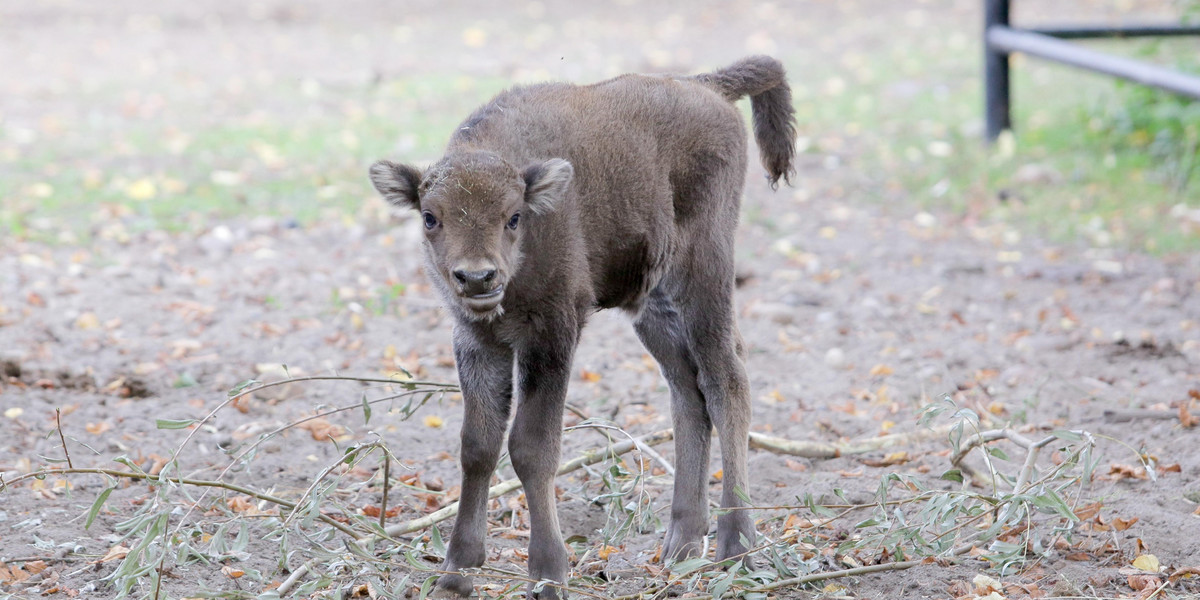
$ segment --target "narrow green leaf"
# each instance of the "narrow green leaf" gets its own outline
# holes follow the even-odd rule
[[[197,422],[197,419],[182,419],[180,420],[156,419],[156,429],[184,429]]]
[[[752,504],[751,500],[748,494],[739,486],[735,486],[733,490],[736,496],[748,505]]]
[[[430,537],[430,546],[440,556],[445,556],[446,548],[439,528],[435,526],[431,528]]]
[[[1072,431],[1066,430],[1055,430],[1051,433],[1056,437],[1063,440],[1077,443],[1082,442],[1084,437]]]
[[[708,590],[713,599],[720,599],[733,583],[737,572],[740,571],[741,563],[739,562],[737,567],[729,569],[729,572],[720,577],[709,585]]]
[[[943,480],[953,481],[961,483],[965,480],[960,469],[952,469],[943,473],[939,478]]]
[[[364,417],[364,423],[369,423],[372,414],[372,410],[369,402],[365,393],[363,393],[361,398],[362,406]]]
[[[673,575],[678,576],[684,576],[703,568],[712,564],[708,559],[700,557],[696,557],[674,563],[669,568]]]
[[[128,467],[132,470],[137,473],[144,473],[143,469],[125,455],[121,455],[112,459],[113,461]]]
[[[115,485],[107,488],[100,493],[88,511],[87,518],[85,524],[85,530],[89,528],[94,521],[102,507],[110,495],[116,488]]]
[[[248,387],[262,383],[260,381],[253,379],[248,379],[238,384],[227,392],[227,397],[235,397]]]
[[[182,372],[172,384],[172,387],[177,388],[182,388],[195,386],[198,383],[194,376],[187,372]]]

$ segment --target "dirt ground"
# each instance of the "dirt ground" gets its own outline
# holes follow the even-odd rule
[[[1106,518],[1138,519],[1129,529],[1111,534],[1116,551],[1078,561],[1058,555],[1011,579],[1060,596],[1111,597],[1134,594],[1118,570],[1143,551],[1170,567],[1199,566],[1200,429],[1170,418],[1116,422],[1105,410],[1147,408],[1175,412],[1200,385],[1200,256],[1151,257],[1122,250],[1052,243],[969,213],[927,212],[899,193],[885,204],[856,197],[871,174],[853,172],[837,154],[803,153],[794,186],[770,192],[752,161],[739,237],[739,323],[750,350],[748,369],[754,391],[754,430],[797,440],[838,441],[913,430],[920,407],[945,393],[993,417],[1038,431],[1067,427],[1101,434],[1099,473],[1137,461],[1133,447],[1170,466],[1154,480],[1112,476],[1096,481],[1087,495],[1104,501]],[[150,465],[179,445],[187,431],[156,430],[154,419],[198,418],[219,404],[239,381],[289,373],[379,376],[403,366],[423,380],[454,382],[448,319],[419,269],[419,222],[410,214],[391,214],[364,193],[362,212],[298,227],[291,219],[257,215],[206,223],[195,234],[131,228],[128,236],[91,236],[85,244],[0,237],[0,472],[8,480],[63,454],[54,423],[59,409],[74,466],[110,466],[121,454]],[[204,128],[250,106],[299,120],[306,113],[284,93],[227,99],[216,91],[232,78],[265,82],[312,78],[328,86],[363,86],[373,78],[453,70],[466,76],[518,76],[532,70],[554,79],[593,80],[620,71],[680,70],[719,65],[752,51],[781,55],[799,80],[807,67],[836,63],[844,50],[894,52],[913,32],[884,37],[898,22],[959,36],[974,54],[979,3],[952,0],[764,3],[532,2],[513,9],[420,1],[399,5],[364,0],[344,3],[194,2],[159,6],[157,25],[147,26],[137,2],[0,3],[0,111],[8,124],[36,126],[45,111],[70,116],[85,136],[120,126],[107,104],[87,106],[71,90],[158,90],[168,100],[162,114],[183,129]],[[97,561],[122,538],[116,527],[151,493],[140,483],[117,490],[90,529],[83,528],[87,508],[107,483],[99,477],[79,477],[68,489],[24,484],[0,494],[0,564],[17,565],[44,557],[49,569],[25,584],[0,584],[0,596],[51,597],[112,597],[101,581],[116,563]],[[669,427],[667,388],[622,314],[599,313],[585,329],[568,401],[590,415],[605,416],[635,435]],[[791,504],[806,493],[829,500],[836,486],[852,501],[870,501],[881,476],[892,469],[932,479],[948,467],[945,442],[913,447],[902,465],[872,467],[886,452],[827,460],[790,459],[770,452],[753,452],[751,497],[761,505]],[[314,382],[256,396],[240,410],[226,410],[197,434],[182,459],[184,472],[210,477],[229,460],[220,448],[330,406],[354,405],[365,391],[358,383]],[[381,408],[366,426],[357,411],[329,417],[354,441],[378,434],[420,479],[455,485],[460,399],[449,395],[406,422],[390,419]],[[342,451],[295,429],[268,443],[249,469],[228,479],[295,496]],[[947,598],[955,581],[969,581],[986,566],[970,561],[848,579],[841,590],[789,590],[776,597]],[[201,589],[255,593],[263,584],[231,579],[217,565],[178,567],[163,585],[172,598],[197,595]],[[564,534],[594,537],[606,516],[567,480],[561,509]],[[660,533],[633,534],[613,557],[612,575],[632,580],[657,549]],[[240,563],[282,581],[271,541],[256,540]],[[486,24],[495,44],[484,51],[463,46],[459,33],[466,18]],[[566,436],[565,457],[599,445],[602,437],[584,430]],[[402,519],[422,514],[426,501],[397,490]],[[522,542],[494,536],[494,559],[511,560]],[[535,22],[551,24],[537,36],[509,42],[500,32],[523,30]],[[172,99],[209,106],[202,115],[173,114]],[[650,488],[663,518],[670,487],[657,479]],[[1094,3],[1056,3],[1056,17],[1094,9]],[[962,76],[955,66],[914,85]],[[1185,582],[1162,597],[1200,593]],[[13,159],[0,172],[26,167]]]

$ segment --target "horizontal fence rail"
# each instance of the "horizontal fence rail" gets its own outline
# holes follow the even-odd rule
[[[987,41],[992,48],[1008,52],[1017,52],[1133,81],[1195,98],[1200,99],[1200,77],[1184,74],[1171,69],[1136,60],[1109,55],[1041,34],[1004,27],[991,27],[987,33]]]
[[[1200,36],[1200,26],[1189,26],[1173,24],[1142,24],[1140,25],[1112,26],[1062,26],[1029,28],[1028,31],[1062,39],[1117,38],[1152,37],[1193,36]]]
[[[1010,0],[984,0],[984,70],[986,130],[987,141],[994,141],[1002,131],[1011,129],[1011,102],[1009,56],[1015,52],[1137,82],[1200,100],[1200,77],[1142,61],[1114,56],[1064,41],[1068,39],[1107,38],[1125,38],[1155,36],[1200,36],[1200,26],[1165,24],[1149,24],[1118,26],[1064,26],[1021,29],[1010,26]]]

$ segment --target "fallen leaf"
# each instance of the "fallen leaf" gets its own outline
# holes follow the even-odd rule
[[[1143,574],[1136,574],[1127,576],[1127,583],[1132,590],[1139,591],[1151,589],[1156,589],[1160,583],[1160,579],[1155,575]]]
[[[24,409],[20,407],[12,407],[5,410],[3,415],[7,418],[15,420],[23,414]]]
[[[110,562],[116,560],[122,560],[129,554],[130,549],[119,544],[110,548],[104,557],[95,562],[100,563]]]
[[[1152,573],[1158,573],[1161,568],[1159,561],[1155,555],[1151,554],[1143,554],[1134,559],[1132,564],[1135,568]]]
[[[1094,517],[1098,514],[1103,504],[1099,502],[1094,502],[1078,508],[1074,512],[1077,518],[1081,521],[1085,521]]]
[[[227,506],[233,511],[237,513],[243,513],[252,514],[256,513],[256,507],[252,500],[246,495],[229,498],[226,502]]]
[[[987,575],[979,574],[972,579],[972,583],[976,595],[984,595],[993,592],[997,592],[1003,589],[999,581]]]
[[[297,425],[297,428],[308,430],[315,441],[325,441],[331,438],[335,439],[345,434],[345,429],[339,425],[331,423],[323,418],[317,418]]]
[[[1125,531],[1139,520],[1139,518],[1135,516],[1128,519],[1114,518],[1112,522],[1112,527],[1117,531]]]
[[[869,466],[876,467],[883,467],[906,463],[912,459],[906,451],[898,451],[887,454],[882,460],[865,459],[860,461]]]
[[[1181,425],[1185,428],[1190,428],[1200,424],[1200,417],[1195,416],[1190,413],[1189,409],[1190,399],[1189,401],[1181,402],[1179,408],[1179,418]]]
[[[955,598],[968,596],[972,594],[970,585],[966,582],[962,580],[954,580],[948,587],[947,591],[949,595]]]
[[[245,571],[228,565],[226,565],[221,568],[222,573],[232,579],[236,579],[241,577],[245,575]]]
[[[602,377],[600,374],[584,369],[580,373],[580,379],[586,382],[593,383],[600,381]]]
[[[142,178],[135,181],[126,186],[125,191],[126,195],[135,200],[148,200],[154,197],[157,192],[155,184],[150,180],[146,178]]]
[[[93,423],[90,422],[85,425],[85,430],[89,433],[95,435],[100,435],[110,430],[112,426],[109,422]]]
[[[1132,479],[1147,480],[1148,476],[1145,469],[1141,467],[1135,467],[1125,464],[1113,463],[1110,467],[1109,475],[1111,479],[1118,481],[1125,479]]]
[[[479,48],[485,45],[487,40],[487,32],[478,27],[468,27],[462,31],[461,37],[463,44],[470,48]]]
[[[423,422],[426,427],[433,428],[441,428],[444,424],[444,420],[440,416],[434,415],[428,415],[424,417]]]
[[[0,563],[0,583],[19,582],[29,578],[31,574],[23,570],[17,566],[7,567],[2,563]]]
[[[1169,581],[1173,582],[1181,578],[1200,577],[1200,566],[1194,566],[1192,567],[1183,567],[1178,569],[1168,577]]]
[[[893,368],[885,364],[877,364],[870,369],[869,374],[871,376],[885,376],[893,374],[894,372]]]
[[[75,327],[78,329],[85,330],[98,329],[101,325],[100,321],[95,313],[89,311],[79,315],[75,321]]]

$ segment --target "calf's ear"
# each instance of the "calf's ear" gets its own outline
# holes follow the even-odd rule
[[[559,158],[555,158],[526,167],[522,174],[526,184],[525,201],[530,210],[537,214],[545,214],[553,211],[557,203],[565,197],[574,173],[572,165],[566,160]]]
[[[382,160],[373,164],[369,170],[370,179],[374,187],[385,200],[396,207],[404,208],[419,209],[418,187],[421,180],[421,175],[420,171],[410,166],[396,163],[390,161]]]

